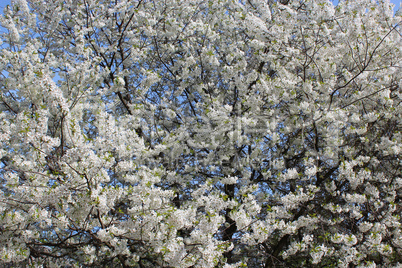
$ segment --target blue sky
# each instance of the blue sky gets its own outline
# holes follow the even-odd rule
[[[0,0],[0,4],[1,14],[3,9],[6,5],[10,4],[11,0]]]

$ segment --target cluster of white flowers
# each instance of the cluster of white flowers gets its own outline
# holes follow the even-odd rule
[[[0,22],[5,32],[1,37],[0,68],[0,266],[63,267],[67,265],[103,267],[287,267],[322,266],[356,267],[397,266],[402,262],[402,243],[400,155],[402,151],[401,112],[401,73],[398,64],[402,58],[400,17],[393,15],[388,1],[357,0],[335,3],[325,0],[281,1],[209,1],[205,0],[183,1],[69,1],[17,0],[4,10]]]

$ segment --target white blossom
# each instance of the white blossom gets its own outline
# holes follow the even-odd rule
[[[358,0],[333,2],[325,0],[282,1],[203,1],[157,1],[99,0],[81,1],[15,0],[3,10],[0,22],[2,27],[0,61],[0,266],[64,267],[69,266],[118,267],[292,267],[317,266],[398,267],[402,262],[400,195],[402,188],[400,170],[402,146],[401,117],[401,53],[400,16],[393,14],[389,1]]]

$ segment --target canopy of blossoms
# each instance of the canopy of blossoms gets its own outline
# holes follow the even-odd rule
[[[328,0],[220,0],[164,1],[142,0],[43,0],[14,0],[1,17],[0,84],[0,267],[368,267],[399,267],[402,263],[402,47],[401,16],[393,14],[389,0],[343,0],[336,4]]]

